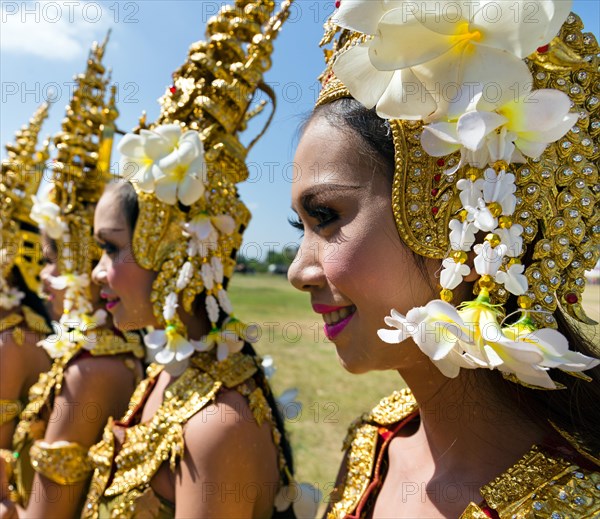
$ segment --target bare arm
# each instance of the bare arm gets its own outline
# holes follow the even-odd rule
[[[23,381],[27,378],[25,361],[21,346],[16,343],[11,332],[3,332],[0,338],[0,400],[14,401],[19,400],[22,391]],[[16,425],[18,416],[16,418],[0,425],[0,448],[5,449],[12,449],[12,439]]]
[[[264,423],[259,427],[255,421],[245,399],[235,391],[229,391],[220,395],[217,402],[196,415],[188,422],[184,434],[186,449],[176,477],[176,518],[215,519],[269,517],[273,509],[273,501],[278,489],[279,477],[276,449],[272,440],[270,424]]]
[[[104,357],[92,358],[88,357],[76,360],[66,369],[61,394],[56,398],[44,439],[45,444],[60,445],[55,442],[73,442],[86,449],[99,440],[104,426],[110,416],[121,416],[125,411],[135,383],[133,372],[124,365],[123,357]],[[89,479],[73,484],[59,484],[37,472],[34,478],[31,498],[27,509],[20,513],[20,518],[65,518],[78,516]]]

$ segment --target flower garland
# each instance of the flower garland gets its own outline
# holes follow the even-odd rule
[[[468,175],[456,182],[462,207],[448,223],[451,248],[440,270],[441,299],[409,311],[405,317],[393,309],[384,322],[393,329],[378,330],[379,337],[387,343],[399,343],[411,337],[446,377],[456,377],[461,369],[487,368],[499,370],[524,384],[549,389],[558,388],[547,373],[552,367],[575,373],[597,366],[600,361],[569,350],[566,338],[554,329],[536,329],[531,316],[530,300],[526,294],[530,286],[520,259],[523,252],[523,227],[514,222],[516,203],[514,174],[508,172],[508,165],[540,157],[549,144],[563,137],[577,123],[578,113],[571,113],[570,97],[555,89],[532,90],[533,76],[523,59],[554,38],[570,11],[572,1],[538,0],[501,3],[485,0],[472,5],[443,1],[414,3],[398,1],[343,0],[332,21],[338,26],[361,34],[336,57],[332,70],[357,100],[386,119],[424,120],[420,141],[423,150],[433,157],[443,157],[460,150],[460,161],[445,172],[450,176],[468,165]],[[498,285],[517,297],[521,313],[515,324],[506,325],[500,305],[491,305],[489,291]],[[454,291],[473,270],[467,263],[470,253],[474,255],[473,267],[479,276],[476,299],[455,307],[450,304]],[[536,9],[535,21],[525,14],[532,7]],[[487,89],[494,86],[494,97]]]
[[[58,277],[50,276],[49,281],[54,290],[65,290],[63,308],[63,313],[58,322],[52,322],[53,333],[37,344],[46,350],[51,358],[59,358],[76,348],[83,348],[90,351],[94,348],[97,342],[97,334],[92,330],[105,324],[107,315],[105,310],[98,310],[93,314],[93,307],[89,299],[90,277],[86,274],[79,274],[73,271],[73,252],[70,245],[71,239],[68,223],[62,218],[60,207],[56,204],[48,200],[41,200],[34,195],[31,218],[38,223],[40,230],[46,233],[52,240],[60,240],[62,244],[63,259],[62,266],[66,271]]]
[[[181,224],[181,236],[187,243],[186,251],[187,259],[179,270],[173,291],[168,293],[163,304],[162,316],[166,324],[164,329],[155,330],[146,335],[144,341],[155,361],[166,366],[166,370],[175,376],[181,374],[189,364],[189,358],[196,351],[216,351],[217,361],[223,361],[231,354],[241,350],[245,341],[252,342],[252,330],[233,317],[233,309],[227,293],[224,288],[224,270],[222,261],[218,254],[219,237],[232,234],[235,229],[235,220],[228,214],[211,215],[206,209],[189,215],[189,219]],[[152,194],[160,201],[171,206],[179,204],[189,207],[208,195],[208,177],[203,145],[199,132],[192,130],[183,131],[178,124],[167,124],[148,130],[141,130],[139,135],[127,133],[119,144],[122,172],[142,192]],[[179,296],[198,277],[204,287],[205,307],[211,326],[210,333],[198,341],[188,339],[184,328],[177,315]],[[218,326],[221,311],[228,315],[222,326]]]

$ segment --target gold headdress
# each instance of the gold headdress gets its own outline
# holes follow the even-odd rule
[[[138,135],[129,134],[118,144],[122,156],[122,175],[131,181],[137,192],[140,210],[133,238],[133,249],[139,266],[158,271],[152,295],[154,313],[164,331],[160,329],[146,337],[147,346],[155,348],[165,347],[156,357],[157,361],[170,365],[170,370],[182,370],[194,349],[186,339],[186,331],[175,310],[180,296],[184,309],[189,312],[196,298],[202,293],[212,330],[204,342],[195,344],[196,349],[207,350],[217,345],[219,361],[242,346],[239,337],[245,337],[244,327],[232,317],[232,309],[225,288],[226,280],[234,271],[236,253],[241,244],[242,234],[250,218],[250,213],[238,196],[236,184],[245,180],[249,176],[245,160],[249,148],[240,143],[238,134],[246,128],[247,122],[263,108],[264,103],[254,110],[250,110],[254,94],[259,88],[273,98],[271,91],[263,82],[263,75],[270,67],[274,39],[287,16],[290,2],[286,0],[277,15],[270,17],[276,4],[271,0],[237,0],[234,6],[225,6],[207,23],[207,40],[191,45],[186,63],[175,72],[173,84],[161,99],[161,114],[150,130],[141,129]]]
[[[340,9],[326,25],[325,45],[339,35],[332,50],[326,50],[327,68],[321,78],[323,86],[317,105],[322,105],[344,97],[353,97],[389,121],[396,151],[392,203],[397,229],[403,241],[418,255],[442,260],[440,300],[402,316],[395,311],[385,321],[397,330],[379,330],[382,341],[399,342],[410,335],[425,352],[435,350],[434,362],[446,376],[457,376],[460,367],[500,369],[509,379],[537,387],[556,388],[546,371],[553,366],[574,373],[593,367],[598,361],[568,350],[565,338],[555,330],[557,324],[553,314],[559,304],[575,319],[592,325],[580,302],[585,283],[584,271],[594,267],[600,255],[598,162],[600,158],[600,51],[593,33],[584,33],[581,19],[567,10],[571,2],[555,2],[532,24],[526,25],[522,11],[510,25],[493,23],[476,10],[461,19],[458,2],[439,3],[445,28],[439,31],[417,7],[384,6],[361,0],[342,0]],[[458,313],[450,304],[454,290],[472,270],[466,264],[470,250],[475,249],[475,270],[480,276],[473,289],[478,299],[461,305]],[[507,327],[502,309],[511,295],[516,296],[520,319]],[[426,326],[434,326],[449,340],[443,352],[426,338]],[[410,57],[411,41],[431,41],[428,56]],[[491,85],[497,88],[494,101],[485,93]],[[408,23],[411,35],[401,35]],[[446,49],[436,58],[434,48]],[[453,86],[455,95],[448,94],[447,86]],[[405,44],[391,47],[403,37]],[[390,65],[394,60],[410,66]],[[512,9],[526,9],[516,3]],[[452,21],[455,33],[448,32]]]
[[[102,44],[94,43],[90,51],[85,72],[74,77],[76,85],[62,125],[62,130],[52,138],[58,152],[52,166],[51,189],[48,201],[36,201],[31,215],[49,236],[57,242],[60,276],[51,280],[56,289],[66,289],[64,307],[60,325],[63,329],[62,339],[43,345],[51,348],[51,356],[59,356],[64,347],[73,343],[73,333],[66,331],[73,328],[83,332],[102,322],[103,316],[97,315],[97,322],[90,315],[93,310],[90,291],[90,279],[93,260],[100,258],[100,252],[95,244],[92,231],[94,208],[110,176],[109,167],[115,121],[118,115],[115,105],[116,88],[112,86],[109,101],[106,100],[106,92],[110,79],[102,62],[109,34]],[[76,334],[75,338],[84,339],[84,335]]]
[[[36,150],[40,129],[48,115],[49,105],[45,103],[40,106],[31,119],[28,126],[24,126],[15,134],[15,143],[6,145],[8,157],[3,161],[0,176],[0,221],[2,241],[0,245],[1,256],[0,288],[2,303],[1,307],[9,309],[19,303],[20,297],[10,297],[17,294],[5,283],[13,265],[17,265],[28,287],[34,292],[38,291],[42,257],[38,230],[36,225],[29,216],[32,205],[32,197],[37,191],[41,182],[48,153],[49,142],[45,141],[42,148]]]

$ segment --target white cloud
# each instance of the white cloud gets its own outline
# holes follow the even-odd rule
[[[35,2],[3,1],[1,7],[1,19],[0,44],[3,52],[21,55],[31,55],[50,60],[68,61],[86,56],[93,40],[103,40],[108,28],[112,25],[114,13],[108,3],[81,1],[58,1],[44,0]]]

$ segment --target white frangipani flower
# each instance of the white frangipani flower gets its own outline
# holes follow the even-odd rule
[[[556,385],[549,376],[548,369],[557,368],[567,371],[582,371],[598,365],[600,361],[576,352],[569,351],[566,338],[556,330],[544,329],[534,331],[522,320],[515,324],[504,328],[500,325],[498,312],[489,303],[489,298],[486,293],[480,293],[478,300],[467,303],[458,312],[451,304],[438,300],[430,302],[425,307],[413,308],[405,317],[392,309],[390,316],[385,318],[386,324],[394,329],[380,329],[377,334],[386,343],[400,343],[410,337],[444,375],[453,378],[457,376],[461,367],[472,369],[476,368],[497,369],[508,374],[512,374],[525,383],[549,389],[555,389]]]
[[[187,252],[189,256],[207,256],[210,251],[218,248],[218,231],[213,225],[211,217],[204,213],[195,216],[191,221],[184,224],[184,235],[189,236],[190,239]]]
[[[90,283],[89,276],[85,274],[79,274],[67,273],[56,277],[51,275],[47,278],[52,288],[56,290],[64,290],[68,288],[79,291],[88,287]]]
[[[220,362],[226,359],[229,355],[241,351],[244,345],[244,341],[232,330],[222,330],[214,329],[206,336],[202,338],[199,342],[195,343],[195,348],[199,351],[204,352],[213,350],[216,346],[217,352],[216,351],[217,360]]]
[[[490,209],[486,204],[483,198],[480,198],[475,206],[465,206],[465,208],[469,214],[469,218],[477,229],[487,232],[494,230],[498,224],[498,220],[492,213]]]
[[[473,247],[477,255],[474,260],[475,271],[480,275],[486,275],[495,276],[503,261],[504,256],[506,255],[507,247],[503,244],[493,247],[487,240],[482,244],[478,244]]]
[[[71,339],[70,328],[57,322],[52,322],[53,333],[48,336],[43,340],[38,342],[37,345],[44,348],[50,357],[54,359],[62,357],[64,355],[76,346],[74,342]]]
[[[197,131],[187,131],[183,133],[179,124],[171,124],[158,127],[152,130],[141,130],[139,135],[127,134],[119,144],[118,149],[122,156],[121,165],[123,176],[136,183],[143,192],[155,192],[157,198],[166,204],[173,205],[180,202],[187,207],[200,199],[204,193],[207,180],[207,169],[205,161],[203,144]]]
[[[455,288],[461,284],[465,276],[469,275],[471,269],[463,263],[458,263],[452,258],[445,258],[442,263],[443,269],[440,275],[440,283],[443,288],[451,290]]]
[[[526,94],[516,101],[512,99],[493,111],[470,110],[463,113],[457,119],[429,124],[423,128],[421,143],[425,152],[434,157],[445,156],[456,151],[461,150],[461,161],[446,173],[453,173],[466,164],[479,168],[483,168],[498,161],[504,161],[508,163],[521,163],[526,161],[525,157],[538,158],[548,145],[564,136],[577,121],[578,114],[570,113],[571,103],[569,97],[562,92],[552,89],[542,89],[531,91],[527,87]]]
[[[528,66],[521,60],[551,40],[569,14],[570,2],[535,1],[515,3],[512,8],[492,0],[482,0],[476,3],[427,0],[420,2],[357,0],[344,0],[331,20],[342,27],[370,36],[365,43],[353,46],[339,56],[334,64],[334,72],[350,91],[353,97],[369,108],[376,106],[380,116],[401,119],[441,119],[447,115],[460,115],[478,94],[478,110],[490,110],[510,99],[514,91],[524,92],[532,81]],[[501,96],[489,100],[482,96],[489,84],[495,85]],[[532,21],[526,16],[531,3],[539,15]],[[487,11],[491,3],[497,14],[492,20]],[[448,95],[448,86],[458,91],[456,95]]]
[[[527,277],[523,274],[525,266],[521,264],[513,264],[505,271],[499,270],[495,277],[495,281],[503,285],[510,293],[518,296],[524,294],[528,288],[528,282]]]
[[[193,353],[195,348],[192,343],[179,334],[174,326],[167,326],[166,330],[155,330],[151,332],[144,337],[144,343],[153,354],[155,362],[165,365],[165,370],[173,376],[178,376],[184,371],[188,364],[188,359]]]
[[[40,200],[37,196],[32,196],[33,204],[30,216],[38,225],[41,231],[45,232],[49,237],[55,240],[61,239],[63,235],[67,230],[67,225],[60,219],[61,212],[59,206],[48,200]]]

